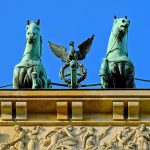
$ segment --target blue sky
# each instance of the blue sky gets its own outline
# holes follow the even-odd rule
[[[95,33],[95,38],[90,51],[87,55],[85,60],[81,62],[88,68],[88,73],[87,77],[82,84],[96,83],[100,83],[99,71],[102,59],[106,54],[107,45],[113,22],[113,16],[121,17],[128,16],[131,22],[129,30],[129,39],[128,44],[129,56],[135,64],[135,76],[139,78],[150,79],[150,49],[149,45],[150,41],[150,0],[12,0],[0,0],[0,17],[1,21],[0,26],[0,49],[1,54],[0,65],[0,86],[12,83],[13,71],[14,66],[19,63],[23,54],[25,46],[25,28],[27,19],[32,20],[40,19],[41,23],[40,27],[43,40],[43,52],[42,61],[46,69],[48,77],[54,82],[63,83],[58,76],[60,68],[63,64],[60,59],[55,56],[49,49],[48,45],[48,41],[51,41],[69,48],[68,44],[70,40],[74,40],[76,48],[83,41]],[[136,88],[150,88],[150,83],[136,81]]]

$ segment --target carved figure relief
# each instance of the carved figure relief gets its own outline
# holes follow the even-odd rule
[[[61,150],[59,149],[68,150],[149,150],[150,148],[149,141],[150,143],[150,133],[148,127],[147,127],[143,124],[139,125],[141,126],[135,127],[128,127],[130,126],[122,127],[110,127],[112,126],[104,127],[75,127],[70,125],[68,126],[58,127],[52,128],[54,127],[45,127],[37,126],[28,128],[22,127],[18,125],[14,126],[14,134],[10,135],[10,138],[4,142],[0,144],[0,150]]]
[[[76,147],[78,143],[78,141],[75,136],[74,133],[74,127],[72,126],[66,126],[68,127],[58,128],[57,128],[47,133],[45,137],[46,141],[44,143],[44,147],[48,150],[58,149],[61,148],[61,147],[69,149],[67,148],[72,147]]]
[[[39,144],[39,140],[40,140],[38,137],[38,133],[39,135],[42,130],[42,132],[44,131],[43,127],[41,127],[37,126],[32,129],[33,130],[25,129],[23,128],[18,125],[14,126],[14,135],[7,141],[6,142],[6,143],[1,144],[0,150],[40,150]]]
[[[87,127],[87,130],[85,134],[84,133],[82,137],[82,141],[83,143],[82,148],[86,150],[93,149],[93,150],[96,149],[96,138],[95,129],[93,127],[89,127],[88,129]]]
[[[120,148],[121,147],[124,148],[128,143],[129,141],[132,137],[135,132],[134,130],[132,131],[131,127],[125,126],[127,127],[122,128],[124,129],[117,135],[118,144]]]
[[[136,131],[134,140],[137,145],[138,150],[142,150],[140,149],[144,150],[148,150],[149,149],[149,145],[148,141],[150,140],[150,135],[149,131],[144,124],[143,124],[139,126]]]
[[[13,137],[9,139],[6,143],[2,144],[1,148],[2,146],[2,149],[19,150],[17,149],[22,150],[26,150],[27,148],[27,144],[29,139],[27,133],[28,131],[24,129],[18,125],[17,125],[15,126],[14,127],[14,132],[15,132]]]
[[[35,126],[30,132],[29,130],[28,137],[29,135],[28,149],[29,150],[40,150],[40,140],[42,140],[42,138],[38,138],[38,134],[39,135],[44,131],[45,131],[43,127],[37,126]]]

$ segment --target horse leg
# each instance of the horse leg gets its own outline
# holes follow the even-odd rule
[[[110,62],[109,65],[109,86],[108,84],[109,88],[117,88],[118,86],[118,76],[119,72],[118,65],[116,62]]]
[[[118,70],[119,74],[118,72],[119,79],[118,86],[121,88],[126,88],[126,84],[125,73],[125,63],[122,61],[116,64],[118,64]],[[117,80],[118,80],[118,79],[117,78]]]
[[[105,57],[102,61],[102,62],[100,70],[101,84],[102,88],[107,88],[108,86],[106,85],[108,85],[107,81],[108,75],[107,76],[108,69],[107,71],[108,67],[108,62],[106,58]]]
[[[24,68],[20,68],[19,77],[19,83],[22,88],[25,88],[24,81],[26,73],[26,69],[23,67]]]
[[[33,72],[31,73],[32,81],[32,89],[37,89],[38,87],[38,73],[37,72]]]
[[[134,78],[134,69],[132,65],[128,63],[126,63],[125,66],[125,71],[126,75],[125,73],[126,83],[126,88],[134,88],[135,87]]]
[[[47,81],[47,88],[50,89],[52,88],[51,81],[49,78]]]
[[[14,89],[18,89],[19,87],[19,76],[20,68],[16,68],[14,69],[13,80],[13,87]]]
[[[47,79],[45,76],[42,76],[41,79],[42,83],[42,87],[41,88],[47,89],[48,88]]]

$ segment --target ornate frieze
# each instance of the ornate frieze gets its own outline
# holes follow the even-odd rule
[[[94,127],[88,126],[72,126],[70,125],[66,126],[62,126],[52,127],[48,126],[44,127],[40,126],[28,127],[24,127],[17,125],[13,127],[2,127],[0,131],[0,150],[58,150],[62,149],[75,150],[132,150],[149,150],[150,134],[149,128],[143,124],[141,125],[132,127],[128,126],[123,127],[117,126],[119,127],[113,126]]]

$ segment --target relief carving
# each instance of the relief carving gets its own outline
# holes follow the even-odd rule
[[[129,141],[135,133],[135,130],[131,129],[132,128],[127,126],[125,127],[124,127],[122,131],[120,131],[119,135],[118,133],[116,137],[118,142],[118,146],[122,148],[123,148],[127,145]]]
[[[140,149],[144,150],[148,150],[149,149],[149,145],[148,141],[150,140],[150,133],[146,126],[143,124],[141,124],[137,129],[136,131],[134,140],[137,145],[138,149],[138,150],[142,150]]]
[[[0,150],[61,150],[116,150],[149,150],[150,134],[148,127],[147,127],[143,124],[142,124],[137,127],[132,127],[128,126],[124,127],[110,127],[112,126],[104,127],[77,127],[69,125],[69,126],[58,127],[52,128],[54,127],[43,127],[39,126],[31,127],[22,127],[18,125],[14,126],[14,132],[10,131],[9,139],[4,136],[0,142]],[[1,137],[6,134],[0,134],[0,138]],[[6,140],[4,143],[4,138]]]
[[[98,149],[97,144],[98,142],[99,144],[99,141],[105,137],[110,129],[111,129],[111,126],[109,126],[105,131],[101,133],[95,133],[96,131],[95,132],[95,128],[91,127],[88,127],[86,133],[83,135],[82,142],[83,143],[82,148],[85,150],[96,150]]]
[[[12,138],[11,138],[3,144],[1,144],[1,150],[39,150],[39,140],[37,136],[40,132],[41,130],[44,131],[43,127],[41,127],[37,126],[32,129],[33,130],[25,129],[23,128],[18,125],[15,125],[14,128],[14,132],[15,132]]]
[[[71,147],[73,148],[77,146],[78,142],[78,141],[75,134],[74,133],[74,126],[66,126],[68,127],[56,128],[55,129],[51,131],[46,134],[45,139],[44,146],[46,150],[50,150],[57,149],[61,148],[68,149]]]

